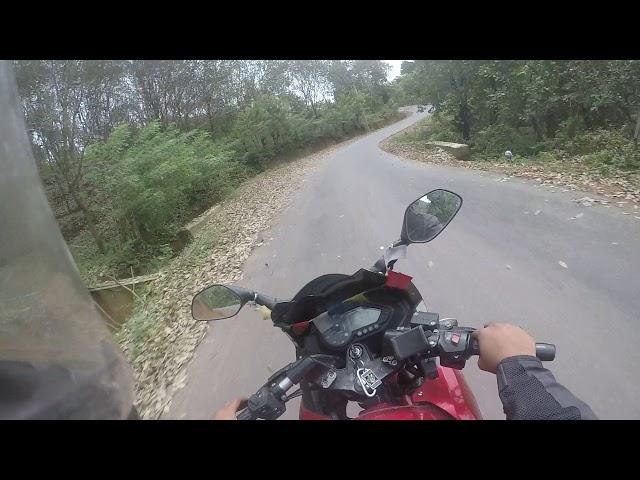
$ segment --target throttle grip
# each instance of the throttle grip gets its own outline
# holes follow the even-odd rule
[[[556,353],[556,348],[554,344],[546,343],[536,343],[536,356],[539,360],[544,361],[554,361]],[[472,338],[471,337],[468,350],[469,355],[479,355],[480,353],[478,342],[476,339]]]

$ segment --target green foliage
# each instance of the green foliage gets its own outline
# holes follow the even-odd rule
[[[151,303],[142,303],[137,301],[134,307],[134,310],[131,316],[126,322],[125,327],[116,332],[115,336],[120,342],[123,338],[128,337],[131,350],[128,354],[130,359],[133,361],[138,357],[147,344],[148,339],[156,325],[157,319],[157,307]]]
[[[532,156],[543,147],[536,139],[535,133],[530,130],[524,129],[517,129],[501,124],[488,126],[474,135],[471,145],[474,156],[480,158],[502,158],[506,150],[517,152],[519,156]]]
[[[535,157],[536,161],[540,163],[552,163],[557,161],[557,155],[547,151],[543,151],[538,153]]]
[[[133,245],[141,252],[143,244],[162,245],[169,241],[185,219],[224,197],[252,173],[251,169],[235,159],[235,152],[228,151],[213,142],[208,133],[197,130],[182,132],[174,127],[162,128],[159,122],[153,122],[135,133],[126,125],[118,126],[106,141],[94,144],[86,150],[88,170],[87,178],[98,188],[103,189],[112,202],[109,207],[120,230],[120,249],[126,250]]]
[[[467,61],[453,60],[449,61],[416,61],[405,67],[393,86],[393,98],[409,103],[432,104],[437,108],[426,138],[447,141],[460,141],[470,144],[474,156],[480,159],[501,157],[508,148],[519,158],[535,157],[544,151],[552,151],[555,159],[587,154],[590,163],[628,170],[639,168],[638,151],[631,137],[640,111],[640,60],[615,61],[551,60]]]
[[[311,60],[137,60],[131,61],[37,60],[15,62],[18,87],[34,150],[64,231],[83,240],[74,253],[87,277],[95,278],[105,273],[127,273],[132,266],[139,274],[149,265],[165,262],[176,231],[192,218],[230,193],[246,178],[268,167],[279,154],[286,158],[307,147],[316,148],[380,126],[397,114],[397,104],[386,81],[388,65],[378,60],[333,61]],[[99,249],[88,248],[84,226]],[[104,273],[100,262],[114,268]]]
[[[569,144],[564,146],[565,150],[570,149],[581,154],[585,154],[585,159],[588,163],[605,165],[624,170],[632,170],[640,168],[640,151],[637,145],[633,141],[629,139],[624,127],[612,130],[600,129],[584,132],[576,136]]]
[[[454,116],[449,114],[440,112],[434,116],[434,121],[429,124],[428,135],[429,140],[455,142],[463,142],[462,135],[456,127],[456,122]]]
[[[124,123],[116,126],[108,138],[89,145],[84,154],[86,190],[95,198],[104,199],[93,206],[107,241],[106,251],[99,260],[127,274],[132,265],[138,274],[164,263],[171,255],[170,243],[179,229],[191,218],[229,194],[244,180],[267,167],[277,155],[321,142],[335,141],[378,126],[397,111],[392,103],[384,104],[364,91],[354,88],[342,95],[334,102],[318,105],[316,117],[293,99],[284,95],[258,95],[255,100],[237,113],[227,135],[214,140],[206,130],[196,129],[184,131],[171,124],[166,126],[159,121],[152,121],[140,129]],[[75,257],[85,264],[87,277],[96,277],[100,270],[94,263],[95,253],[84,248],[74,251]]]

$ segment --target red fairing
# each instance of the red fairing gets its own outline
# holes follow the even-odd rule
[[[387,277],[386,281],[385,286],[393,288],[402,289],[407,289],[413,277],[397,272],[391,270],[387,273]]]
[[[474,395],[468,385],[461,371],[453,369],[453,371],[459,382],[460,387],[463,396],[465,400],[466,404],[476,420],[482,420],[483,418]]]
[[[363,412],[354,420],[452,420],[453,418],[441,409],[430,404],[424,404],[411,406],[405,405],[400,405],[379,404]]]
[[[409,397],[405,397],[405,405],[396,405],[381,403],[361,412],[356,419],[363,420],[481,420],[482,416],[477,405],[475,398],[470,390],[462,373],[458,370],[445,367],[438,367],[438,378],[434,380],[428,380]],[[305,409],[301,405],[299,419],[304,420],[327,420],[330,418]]]
[[[294,324],[291,325],[293,333],[297,336],[300,335],[306,331],[309,326],[310,322],[311,321],[305,321]]]
[[[482,418],[476,402],[475,398],[469,389],[463,376],[459,370],[443,367],[438,367],[438,378],[434,380],[427,380],[420,388],[415,390],[411,396],[412,401],[416,404],[432,403],[445,411],[458,420],[477,420]]]

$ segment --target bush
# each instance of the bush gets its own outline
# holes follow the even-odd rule
[[[551,163],[556,161],[557,157],[553,153],[546,151],[542,151],[544,152],[539,152],[535,157],[535,158],[538,162],[545,163]]]
[[[153,122],[138,130],[126,124],[118,125],[107,139],[88,146],[85,152],[86,178],[92,198],[101,199],[92,205],[108,244],[106,253],[101,259],[104,263],[114,266],[120,265],[153,264],[154,257],[162,261],[169,255],[167,246],[184,223],[211,205],[221,200],[247,178],[266,168],[269,162],[277,155],[328,140],[340,140],[357,132],[378,126],[395,112],[394,106],[374,103],[366,93],[353,89],[339,97],[335,102],[318,105],[318,119],[288,97],[260,96],[249,106],[238,112],[227,135],[214,141],[208,133],[199,129],[187,131]],[[92,255],[79,252],[87,260]]]
[[[128,126],[119,126],[107,141],[92,145],[87,151],[88,177],[100,188],[105,189],[113,200],[113,214],[120,231],[119,249],[126,249],[133,244],[143,251],[141,244],[159,245],[167,242],[175,233],[182,221],[197,211],[221,199],[252,173],[250,168],[238,162],[233,152],[213,143],[207,133],[196,130],[184,133],[173,127],[164,129],[156,121],[134,134]]]
[[[437,141],[441,141],[459,143],[464,143],[462,136],[458,129],[456,121],[451,115],[437,111],[429,124],[428,133],[428,140]]]
[[[640,152],[637,146],[627,133],[627,128],[625,126],[612,130],[600,129],[585,131],[576,134],[574,138],[566,141],[562,144],[556,143],[557,147],[567,152],[584,155],[585,162],[594,165],[604,165],[623,170],[631,170],[640,168]]]
[[[515,156],[525,157],[534,154],[543,147],[537,143],[534,132],[522,132],[516,129],[500,124],[487,127],[473,135],[473,141],[471,145],[473,152],[481,158],[503,158],[505,150],[511,150]]]

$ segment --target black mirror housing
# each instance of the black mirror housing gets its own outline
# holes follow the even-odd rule
[[[401,233],[401,244],[424,243],[431,241],[441,233],[455,216],[458,212],[462,205],[462,196],[448,190],[440,189],[436,189],[431,191],[417,199],[408,206],[405,212]]]

